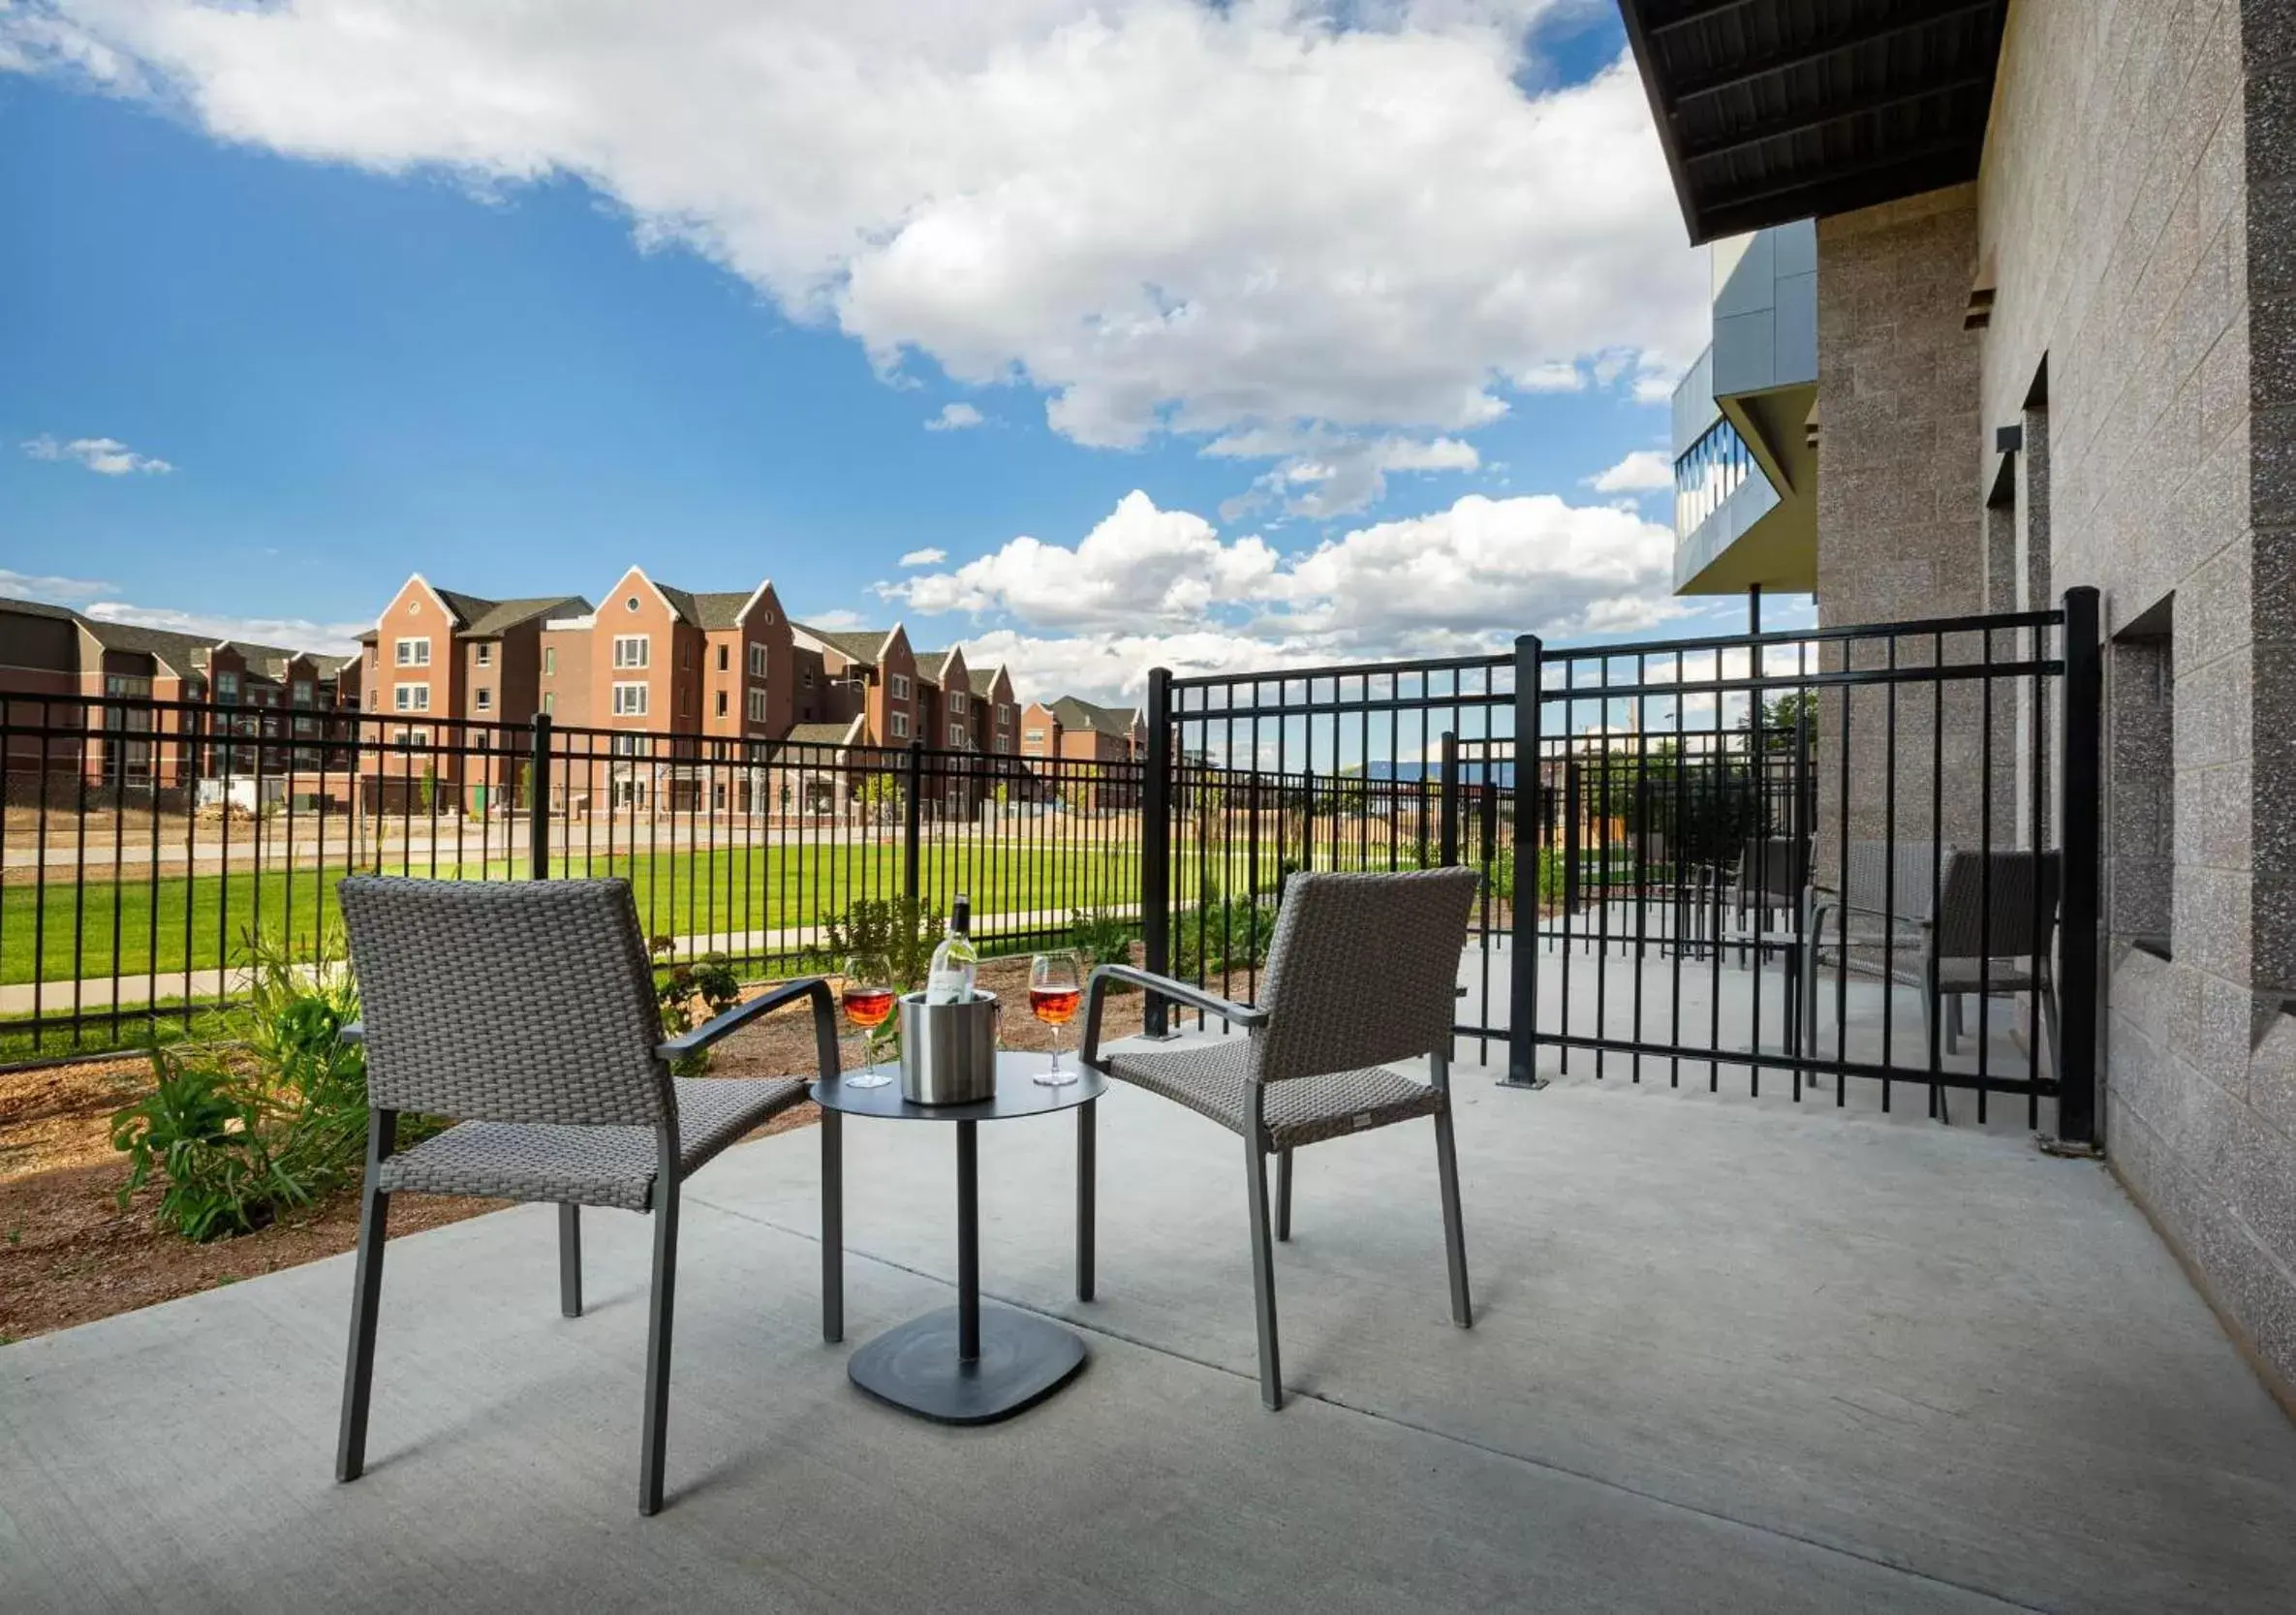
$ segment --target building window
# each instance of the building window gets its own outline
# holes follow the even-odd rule
[[[543,654],[543,671],[546,676],[555,674],[555,647],[544,647]]]
[[[612,650],[612,666],[616,668],[642,668],[650,666],[650,642],[647,635],[615,636]]]
[[[398,730],[397,740],[402,746],[426,746],[429,742],[429,734],[427,730],[419,729]]]
[[[908,699],[911,693],[910,680],[906,675],[891,674],[888,680],[889,693],[894,699]]]
[[[413,684],[401,683],[394,688],[394,708],[399,711],[427,711],[430,707],[430,687],[426,684]]]
[[[429,638],[400,638],[395,643],[395,665],[402,667],[428,667],[431,659]]]
[[[1675,463],[1676,512],[1675,529],[1678,537],[1689,535],[1712,515],[1746,480],[1753,468],[1750,450],[1727,419],[1717,420]]]
[[[804,670],[803,681],[803,687],[808,690],[813,689],[815,684],[814,669],[809,667]]]
[[[545,692],[542,698],[542,705],[543,713],[554,713],[555,705],[555,692]]]
[[[308,680],[296,680],[293,686],[293,701],[295,705],[307,707],[315,703],[315,684]]]
[[[751,688],[747,694],[747,712],[749,723],[761,724],[767,721],[767,692],[760,688]]]
[[[1025,743],[1032,747],[1041,747],[1044,742],[1045,734],[1042,730],[1031,730],[1025,732]]]
[[[749,676],[761,679],[767,676],[767,646],[754,642],[749,645],[747,661]]]
[[[625,757],[640,757],[648,755],[649,743],[646,736],[635,734],[616,734],[610,737],[610,755]]]
[[[238,673],[227,670],[217,672],[214,676],[214,699],[218,704],[235,704],[239,699]]]
[[[948,711],[953,716],[962,715],[966,710],[967,698],[963,693],[952,691],[948,697]]]
[[[492,667],[494,659],[494,645],[490,642],[481,642],[475,648],[475,665],[482,668]]]
[[[909,723],[907,713],[895,712],[889,716],[891,737],[898,739],[907,738],[909,731]]]
[[[997,725],[1002,730],[1008,730],[1012,727],[1013,708],[1006,704],[1000,704],[997,708]]]
[[[953,723],[948,726],[948,742],[951,749],[963,749],[967,739],[967,731],[965,726]]]
[[[493,708],[493,693],[491,689],[481,687],[474,691],[474,704],[477,711],[482,713],[490,712]]]
[[[649,686],[643,682],[617,682],[612,687],[612,713],[617,716],[642,716],[648,712]]]
[[[718,671],[723,672],[729,670],[729,646],[721,643],[716,649],[716,667]]]
[[[715,693],[714,701],[714,715],[719,718],[727,717],[729,704],[728,693],[721,688]]]
[[[690,712],[690,691],[682,685],[677,689],[676,709],[677,715],[682,718]]]
[[[625,599],[625,607],[626,611],[634,613],[639,609],[638,598],[634,595]]]

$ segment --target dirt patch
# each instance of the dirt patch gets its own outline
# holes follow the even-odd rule
[[[289,1217],[257,1232],[200,1245],[157,1228],[151,1221],[159,1191],[148,1187],[121,1210],[114,1201],[128,1167],[109,1143],[110,1116],[151,1089],[149,1061],[139,1057],[0,1074],[0,1344],[92,1320],[338,1254],[357,1243],[357,1199],[347,1196]],[[815,1049],[810,1008],[801,1004],[776,1012],[720,1044],[710,1076],[769,1076],[812,1072]],[[498,1209],[500,1201],[407,1196],[394,1202],[389,1219],[393,1237]],[[980,983],[1014,1006],[1026,1006],[1028,960],[984,960]],[[1052,1032],[1022,1009],[1004,1020],[1006,1047],[1043,1051],[1052,1047]],[[1135,994],[1108,1000],[1104,1034],[1112,1039],[1139,1031],[1142,1000]],[[808,1103],[774,1119],[757,1137],[810,1125],[819,1113]],[[853,1070],[863,1058],[860,1040],[849,1036],[841,1042],[841,1059]],[[1081,1034],[1080,1020],[1065,1029],[1063,1046],[1072,1052]]]

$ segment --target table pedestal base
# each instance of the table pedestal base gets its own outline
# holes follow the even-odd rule
[[[974,1363],[959,1360],[959,1309],[950,1307],[903,1323],[858,1348],[848,1362],[852,1382],[884,1402],[934,1420],[960,1425],[989,1423],[1016,1414],[1046,1397],[1079,1372],[1086,1358],[1085,1343],[1077,1333],[1049,1320],[1002,1307],[982,1306],[979,1317],[980,1354]]]

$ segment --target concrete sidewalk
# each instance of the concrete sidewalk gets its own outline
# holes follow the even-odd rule
[[[1459,1134],[1477,1327],[1448,1324],[1429,1130],[1396,1127],[1301,1153],[1294,1240],[1277,1254],[1289,1409],[1257,1405],[1238,1142],[1178,1107],[1122,1089],[1101,1106],[1101,1299],[1079,1306],[1070,1289],[1073,1128],[1057,1118],[982,1130],[983,1281],[990,1294],[1088,1329],[1093,1358],[1077,1382],[1010,1423],[959,1433],[876,1406],[844,1381],[851,1346],[950,1296],[953,1143],[944,1127],[848,1122],[849,1344],[818,1340],[817,1134],[808,1130],[736,1149],[694,1180],[684,1228],[667,1509],[650,1522],[634,1514],[647,1223],[607,1213],[587,1218],[591,1316],[558,1318],[550,1210],[525,1207],[394,1242],[388,1264],[368,1476],[338,1488],[329,1473],[351,1277],[345,1258],[0,1350],[0,1608],[46,1609],[1155,1608],[2287,1610],[2296,1579],[2296,1437],[2158,1242],[2103,1170],[1972,1129],[1568,1079],[1532,1095],[1461,1071]]]

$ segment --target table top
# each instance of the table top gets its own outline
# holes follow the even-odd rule
[[[812,1098],[825,1108],[851,1115],[943,1122],[992,1121],[1048,1114],[1074,1108],[1104,1095],[1108,1080],[1101,1071],[1080,1066],[1072,1050],[1064,1057],[1064,1068],[1075,1071],[1076,1081],[1056,1087],[1039,1084],[1032,1079],[1050,1065],[1047,1055],[1001,1050],[997,1058],[997,1090],[991,1098],[963,1104],[926,1105],[910,1103],[903,1096],[896,1070],[885,1070],[895,1080],[876,1088],[853,1088],[841,1077],[816,1080],[811,1087]]]

